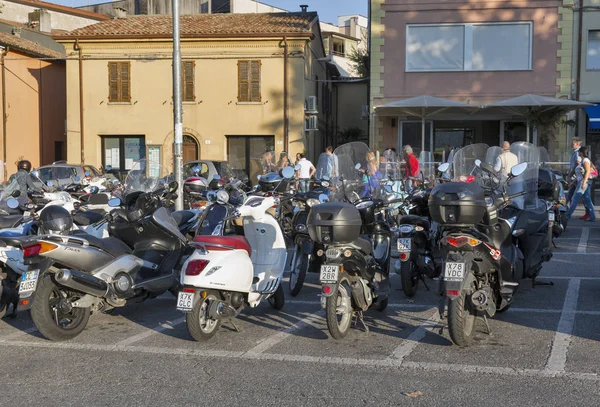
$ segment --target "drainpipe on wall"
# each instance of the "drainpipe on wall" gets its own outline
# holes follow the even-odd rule
[[[579,0],[578,21],[578,27],[577,50],[577,54],[578,58],[577,62],[576,83],[576,91],[575,100],[579,100],[581,93],[581,76],[582,54],[582,46],[583,24],[583,4],[584,0]],[[581,112],[577,112],[577,116],[581,119],[576,120],[576,134],[579,138],[581,136],[579,127],[582,121],[586,122],[585,121],[585,114],[582,115]]]
[[[3,118],[2,122],[3,136],[3,160],[4,164],[3,175],[4,182],[8,181],[7,180],[7,103],[6,98],[5,63],[5,57],[9,51],[9,47],[7,46],[2,48],[1,55],[2,72],[1,74],[2,96],[2,112]]]
[[[288,102],[288,48],[287,37],[285,36],[283,37],[284,47],[284,69],[283,76],[284,74],[283,94],[284,102],[283,100],[284,120],[284,132],[283,137],[284,151],[289,152],[289,125]]]
[[[83,81],[82,50],[77,38],[73,49],[79,53],[78,57],[79,79],[79,97],[80,119],[80,135],[81,157],[81,165],[85,164],[84,141],[84,117],[83,94]]]

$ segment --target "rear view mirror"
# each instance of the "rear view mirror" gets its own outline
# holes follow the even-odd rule
[[[89,177],[91,173],[90,172],[89,170],[86,170],[84,174],[85,174],[86,177]]]
[[[10,197],[7,201],[7,206],[11,209],[15,209],[19,207],[19,203],[17,199],[11,198]]]
[[[448,163],[443,163],[438,167],[438,171],[442,173],[446,173],[449,169],[450,168],[450,164]]]
[[[288,166],[289,167],[285,167],[282,171],[282,175],[283,177],[288,179],[293,177],[294,175],[294,170],[293,168]]]
[[[511,172],[512,177],[516,177],[524,173],[527,168],[527,163],[525,162],[526,163],[521,163],[516,165],[512,167]]]
[[[260,174],[258,175],[257,176],[257,180],[259,180],[259,182],[262,176]]]
[[[108,201],[108,206],[113,207],[119,207],[121,204],[121,200],[118,198],[113,198]]]
[[[21,194],[20,190],[16,190],[12,192],[11,196],[15,198],[19,197]]]
[[[172,181],[168,186],[168,192],[171,193],[175,193],[177,190],[179,185],[178,184],[176,181]]]
[[[79,182],[80,181],[80,177],[78,176],[76,176],[72,179],[76,182]]]
[[[361,168],[361,164],[359,163],[358,163],[355,165],[355,169],[358,170],[362,169]]]
[[[480,161],[482,160],[477,159],[475,160],[475,164],[477,167],[481,167],[482,162]]]
[[[50,181],[46,181],[48,182],[46,183],[48,187],[53,187],[54,184],[52,180],[48,180]]]
[[[320,194],[319,197],[320,204],[321,203],[329,202],[329,198],[328,196],[324,194]]]
[[[216,174],[214,174],[213,177],[213,179],[218,181],[222,179],[221,178],[220,175]]]

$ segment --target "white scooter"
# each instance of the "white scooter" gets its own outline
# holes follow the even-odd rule
[[[230,320],[231,325],[237,330],[233,320],[245,306],[256,307],[266,298],[275,309],[281,309],[285,301],[281,283],[286,263],[287,253],[283,232],[277,220],[266,211],[280,203],[278,197],[250,196],[231,218],[240,216],[243,220],[244,236],[197,236],[193,239],[197,249],[183,265],[181,276],[182,291],[178,294],[177,309],[187,313],[186,322],[189,333],[197,341],[210,339],[215,334],[222,320]],[[286,167],[281,174],[288,179],[293,177],[294,171],[293,167]]]

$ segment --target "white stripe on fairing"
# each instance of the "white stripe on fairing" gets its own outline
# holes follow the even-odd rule
[[[566,366],[567,354],[572,338],[572,333],[574,325],[581,281],[579,278],[570,280],[557,330],[552,345],[551,352],[544,370],[554,372],[564,372]]]

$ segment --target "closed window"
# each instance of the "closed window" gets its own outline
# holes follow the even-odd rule
[[[441,71],[462,71],[527,70],[531,69],[532,53],[532,24],[528,22],[513,22],[507,23],[442,24],[438,25],[407,25],[406,55],[406,72]]]
[[[108,62],[109,76],[109,102],[117,103],[122,102],[131,102],[131,87],[130,64],[129,60],[122,62]]]
[[[261,61],[257,60],[250,61],[238,61],[238,102],[261,102]]]
[[[182,101],[185,102],[195,102],[195,61],[182,61]]]
[[[589,30],[588,33],[587,56],[586,61],[586,68],[589,70],[600,70],[600,30]]]

